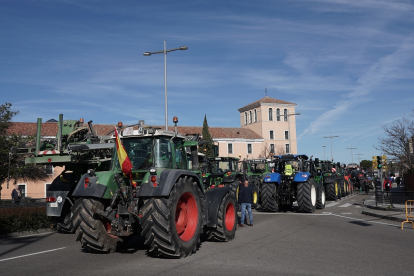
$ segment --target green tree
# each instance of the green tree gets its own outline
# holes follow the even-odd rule
[[[204,120],[203,124],[202,135],[204,143],[199,147],[199,152],[203,153],[208,157],[213,157],[213,140],[211,135],[209,131],[209,128],[206,116],[206,114]]]
[[[7,103],[0,105],[0,196],[3,185],[7,182],[9,170],[9,163],[10,165],[10,185],[14,184],[18,179],[27,180],[42,180],[47,178],[44,166],[29,165],[25,165],[24,159],[25,155],[21,154],[17,154],[15,150],[11,150],[17,148],[26,146],[34,143],[34,136],[24,136],[13,134],[15,133],[10,134],[7,130],[9,129],[11,120],[15,115],[19,114],[19,111],[12,111],[11,108],[12,104]]]
[[[362,160],[360,163],[360,167],[361,167],[370,171],[372,171],[372,161],[370,160]]]

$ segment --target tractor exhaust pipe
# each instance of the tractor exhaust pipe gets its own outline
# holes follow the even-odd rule
[[[37,120],[37,128],[36,137],[35,152],[35,156],[39,156],[38,155],[40,148],[41,131],[42,124],[42,120],[43,119],[39,118]]]
[[[63,120],[63,114],[59,114],[58,131],[57,135],[58,143],[58,151],[61,151],[62,149],[62,136]]]

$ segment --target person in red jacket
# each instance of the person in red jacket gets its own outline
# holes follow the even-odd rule
[[[387,193],[387,197],[388,195],[389,191],[390,193],[391,186],[392,184],[390,179],[389,178],[385,178],[384,181],[384,187]]]

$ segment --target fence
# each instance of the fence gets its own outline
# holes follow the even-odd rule
[[[392,190],[388,192],[386,191],[382,191],[377,189],[375,192],[375,202],[378,207],[378,203],[382,205],[387,205],[391,206],[395,204],[399,204],[404,205],[407,200],[414,200],[414,192],[412,191],[392,191]]]
[[[14,200],[0,200],[0,209],[4,208],[19,207],[29,207],[46,206],[46,199],[44,198],[39,199],[27,198],[22,198],[20,203],[19,205],[15,205],[13,201]]]

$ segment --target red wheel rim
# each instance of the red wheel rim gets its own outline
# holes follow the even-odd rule
[[[225,224],[226,228],[228,231],[232,231],[234,227],[235,221],[235,210],[234,206],[231,202],[227,204],[225,212]]]
[[[177,233],[182,241],[188,241],[192,239],[196,231],[198,223],[198,210],[196,201],[194,197],[191,193],[187,192],[182,195],[178,201],[176,208],[175,219],[175,224]]]

